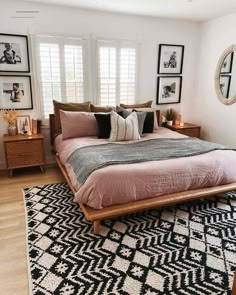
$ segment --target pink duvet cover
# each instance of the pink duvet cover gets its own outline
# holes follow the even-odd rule
[[[98,139],[95,137],[87,137],[68,139],[63,141],[61,135],[56,138],[55,143],[57,151],[61,161],[65,166],[72,183],[76,190],[75,199],[76,202],[86,204],[92,208],[99,209],[113,205],[120,204],[166,194],[200,188],[220,185],[229,183],[236,182],[236,152],[227,150],[220,150],[197,156],[161,161],[156,161],[130,164],[114,165],[99,169],[92,173],[83,185],[79,184],[73,171],[70,165],[66,164],[66,160],[77,147],[108,143],[107,139]],[[185,136],[177,133],[165,128],[159,128],[155,133],[146,135],[141,140],[146,140],[154,138],[180,138]],[[119,143],[128,144],[131,142],[120,142]]]

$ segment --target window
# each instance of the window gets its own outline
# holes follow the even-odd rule
[[[43,113],[43,119],[48,119],[49,114],[53,112],[53,100],[68,102],[84,102],[84,73],[83,50],[83,44],[81,39],[63,38],[39,37],[39,44],[40,68],[40,78]]]
[[[100,96],[99,103],[102,105],[115,105],[116,103],[116,79],[117,75],[116,66],[116,48],[114,47],[100,47],[99,50],[99,67],[100,89]]]
[[[134,104],[135,102],[136,74],[136,49],[134,48],[121,48],[120,57],[120,103],[130,104]]]
[[[65,63],[66,81],[66,97],[67,101],[71,101],[75,102],[78,101],[82,102],[84,97],[84,93],[83,86],[84,82],[83,75],[83,55],[82,46],[65,45],[64,50]]]
[[[88,96],[91,102],[97,104],[114,106],[120,103],[132,104],[136,102],[136,88],[137,82],[136,78],[137,68],[137,47],[136,43],[119,41],[116,42],[110,41],[97,40],[95,47],[92,39],[67,38],[47,36],[36,36],[34,41],[37,46],[37,52],[35,61],[38,65],[38,96],[41,103],[41,115],[43,123],[47,123],[49,114],[53,112],[53,100],[64,102],[82,102],[88,100]]]
[[[102,41],[98,41],[98,103],[102,105],[115,105],[121,103],[125,103],[130,104],[135,103],[136,93],[136,47],[127,47],[117,44],[110,42]]]
[[[41,77],[41,88],[43,101],[44,117],[48,118],[49,113],[53,113],[53,109],[52,100],[55,99],[61,101],[61,79],[60,68],[59,49],[59,45],[51,43],[40,43],[40,55]]]

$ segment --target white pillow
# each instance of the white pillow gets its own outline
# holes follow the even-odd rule
[[[123,118],[115,112],[113,110],[110,117],[111,119],[111,131],[109,141],[113,141],[111,142],[118,141],[139,140],[140,136],[138,126],[138,121],[136,112],[132,112],[126,119]]]

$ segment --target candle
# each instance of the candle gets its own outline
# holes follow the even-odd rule
[[[174,122],[174,125],[180,125],[181,119],[181,115],[179,114],[178,113]]]
[[[180,127],[183,127],[184,126],[184,122],[180,122]]]

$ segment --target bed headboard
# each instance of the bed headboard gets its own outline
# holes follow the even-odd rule
[[[49,114],[49,118],[50,132],[50,142],[52,146],[54,144],[55,134],[55,115],[53,114]],[[156,110],[156,113],[158,125],[160,124],[160,110]]]
[[[55,115],[53,114],[49,114],[49,120],[50,136],[50,142],[52,146],[54,144],[55,134]]]

